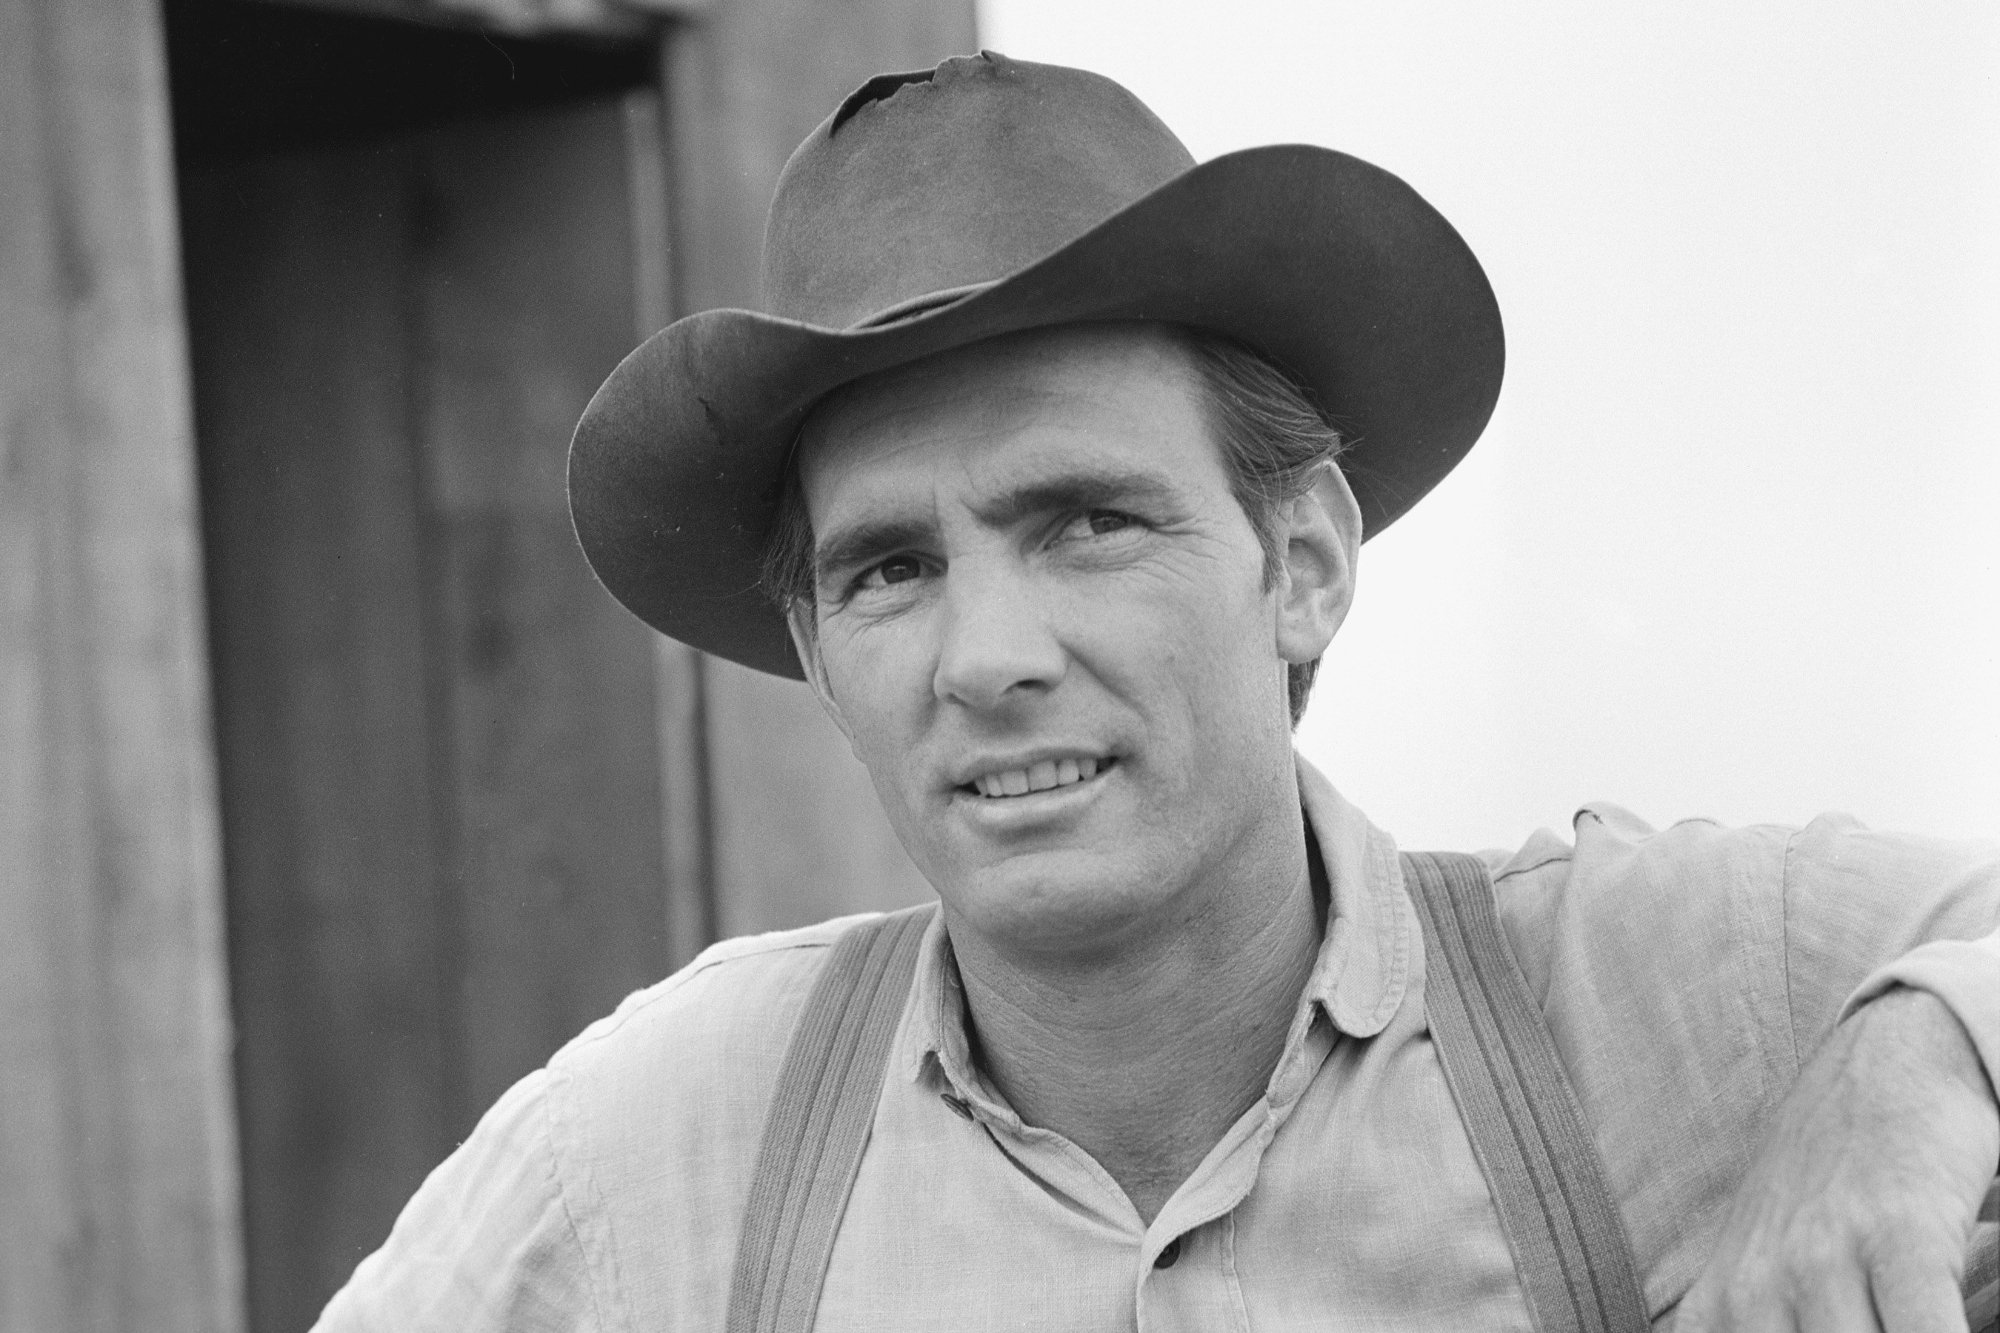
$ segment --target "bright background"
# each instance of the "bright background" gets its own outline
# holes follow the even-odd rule
[[[1847,0],[1621,6],[1579,3],[1163,3],[1159,0],[982,0],[982,43],[1013,56],[1097,68],[1138,93],[1202,159],[1257,142],[1310,141],[1352,152],[1403,175],[1453,221],[1486,265],[1508,325],[1509,372],[1495,420],[1466,463],[1407,518],[1365,548],[1357,607],[1331,651],[1300,747],[1404,846],[1516,846],[1535,825],[1562,827],[1583,800],[1612,799],[1659,825],[1687,815],[1793,823],[1838,808],[1878,826],[2000,836],[2000,89],[2000,5],[1970,0],[1893,7]]]

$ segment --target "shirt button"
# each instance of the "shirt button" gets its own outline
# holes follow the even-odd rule
[[[967,1102],[958,1096],[948,1093],[940,1094],[942,1102],[959,1116],[969,1122],[974,1118]]]
[[[1159,1269],[1169,1269],[1177,1262],[1181,1252],[1181,1238],[1177,1236],[1168,1242],[1159,1253],[1154,1262],[1154,1268]]]

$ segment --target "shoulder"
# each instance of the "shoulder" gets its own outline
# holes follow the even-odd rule
[[[1573,843],[1544,827],[1517,850],[1481,852],[1496,884],[1515,897],[1535,898],[1552,885],[1588,891],[1617,884],[1622,890],[1684,888],[1692,881],[1741,886],[1744,877],[1797,877],[1935,880],[1989,871],[2000,857],[2000,844],[1874,829],[1839,811],[1823,813],[1804,825],[1764,824],[1730,826],[1709,818],[1687,818],[1660,830],[1618,804],[1600,801],[1581,806],[1572,817]]]
[[[1553,882],[1608,880],[1644,885],[1684,881],[1690,875],[1733,875],[1781,872],[1785,845],[1798,831],[1785,825],[1765,824],[1732,827],[1708,818],[1688,818],[1659,829],[1625,807],[1599,800],[1579,807],[1571,818],[1571,842],[1546,828],[1539,830],[1516,852],[1482,852],[1497,885],[1508,885],[1507,892],[1529,892],[1532,885]]]
[[[1501,916],[1527,970],[1555,944],[1625,938],[1656,949],[1661,931],[1713,947],[1777,941],[1789,930],[1814,926],[1821,916],[1866,918],[1925,902],[1989,901],[2000,874],[2000,849],[1993,844],[1871,829],[1849,815],[1826,812],[1803,825],[1759,824],[1732,827],[1707,818],[1686,819],[1659,830],[1620,805],[1594,801],[1574,813],[1571,841],[1543,828],[1516,851],[1481,853],[1494,879]]]
[[[1870,895],[1945,892],[1973,888],[2000,878],[2000,845],[1990,841],[1955,839],[1870,828],[1846,814],[1825,814],[1798,830],[1789,843],[1786,869],[1789,893],[1796,897],[1849,893]]]
[[[641,1325],[717,1327],[726,1304],[729,1267],[768,1101],[793,1027],[833,942],[864,918],[848,917],[803,929],[723,941],[665,980],[635,993],[508,1091],[408,1204],[386,1245],[366,1261],[327,1311],[321,1329],[583,1327],[585,1310],[644,1311]]]
[[[1518,851],[1482,853],[1494,880],[1501,918],[1524,970],[1546,997],[1550,971],[1562,969],[1562,956],[1584,950],[1615,968],[1626,948],[1649,958],[1685,951],[1691,956],[1757,929],[1760,912],[1774,925],[1780,909],[1788,851],[1797,830],[1768,824],[1733,827],[1698,817],[1658,829],[1627,809],[1608,802],[1592,802],[1575,811],[1569,841],[1546,829],[1537,831]]]
[[[615,1305],[653,1313],[664,1326],[720,1326],[733,1254],[778,1072],[805,1003],[836,940],[867,917],[845,917],[802,929],[728,940],[711,947],[674,975],[633,995],[559,1051],[546,1068],[546,1122],[552,1178],[594,1279]]]
[[[613,1012],[587,1027],[549,1061],[550,1081],[569,1097],[601,1098],[669,1091],[654,1084],[671,1084],[671,1101],[721,1099],[772,1082],[798,1016],[830,949],[846,930],[872,918],[852,915],[797,929],[727,939],[711,946],[675,974],[627,997]]]

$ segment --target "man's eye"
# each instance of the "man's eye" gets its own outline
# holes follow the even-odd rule
[[[1064,520],[1061,528],[1053,540],[1057,542],[1074,542],[1106,537],[1124,531],[1137,529],[1141,524],[1132,515],[1119,511],[1107,509],[1095,509],[1073,514]]]
[[[922,572],[921,562],[915,556],[895,556],[883,561],[872,568],[862,579],[863,586],[883,586],[905,582],[919,577]]]
[[[1136,520],[1130,515],[1115,510],[1092,510],[1078,515],[1067,522],[1063,535],[1070,539],[1105,536],[1136,526]]]
[[[1113,511],[1094,511],[1085,517],[1090,530],[1095,535],[1103,535],[1120,530],[1131,525],[1132,519],[1127,515]]]

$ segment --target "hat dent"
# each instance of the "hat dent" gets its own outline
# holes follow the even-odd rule
[[[1033,263],[1194,166],[1193,158],[1167,127],[1123,87],[1097,74],[984,54],[947,60],[929,74],[879,76],[822,122],[791,157],[779,180],[767,223],[763,255],[764,305],[771,314],[826,328],[852,329],[934,293],[994,281]]]

